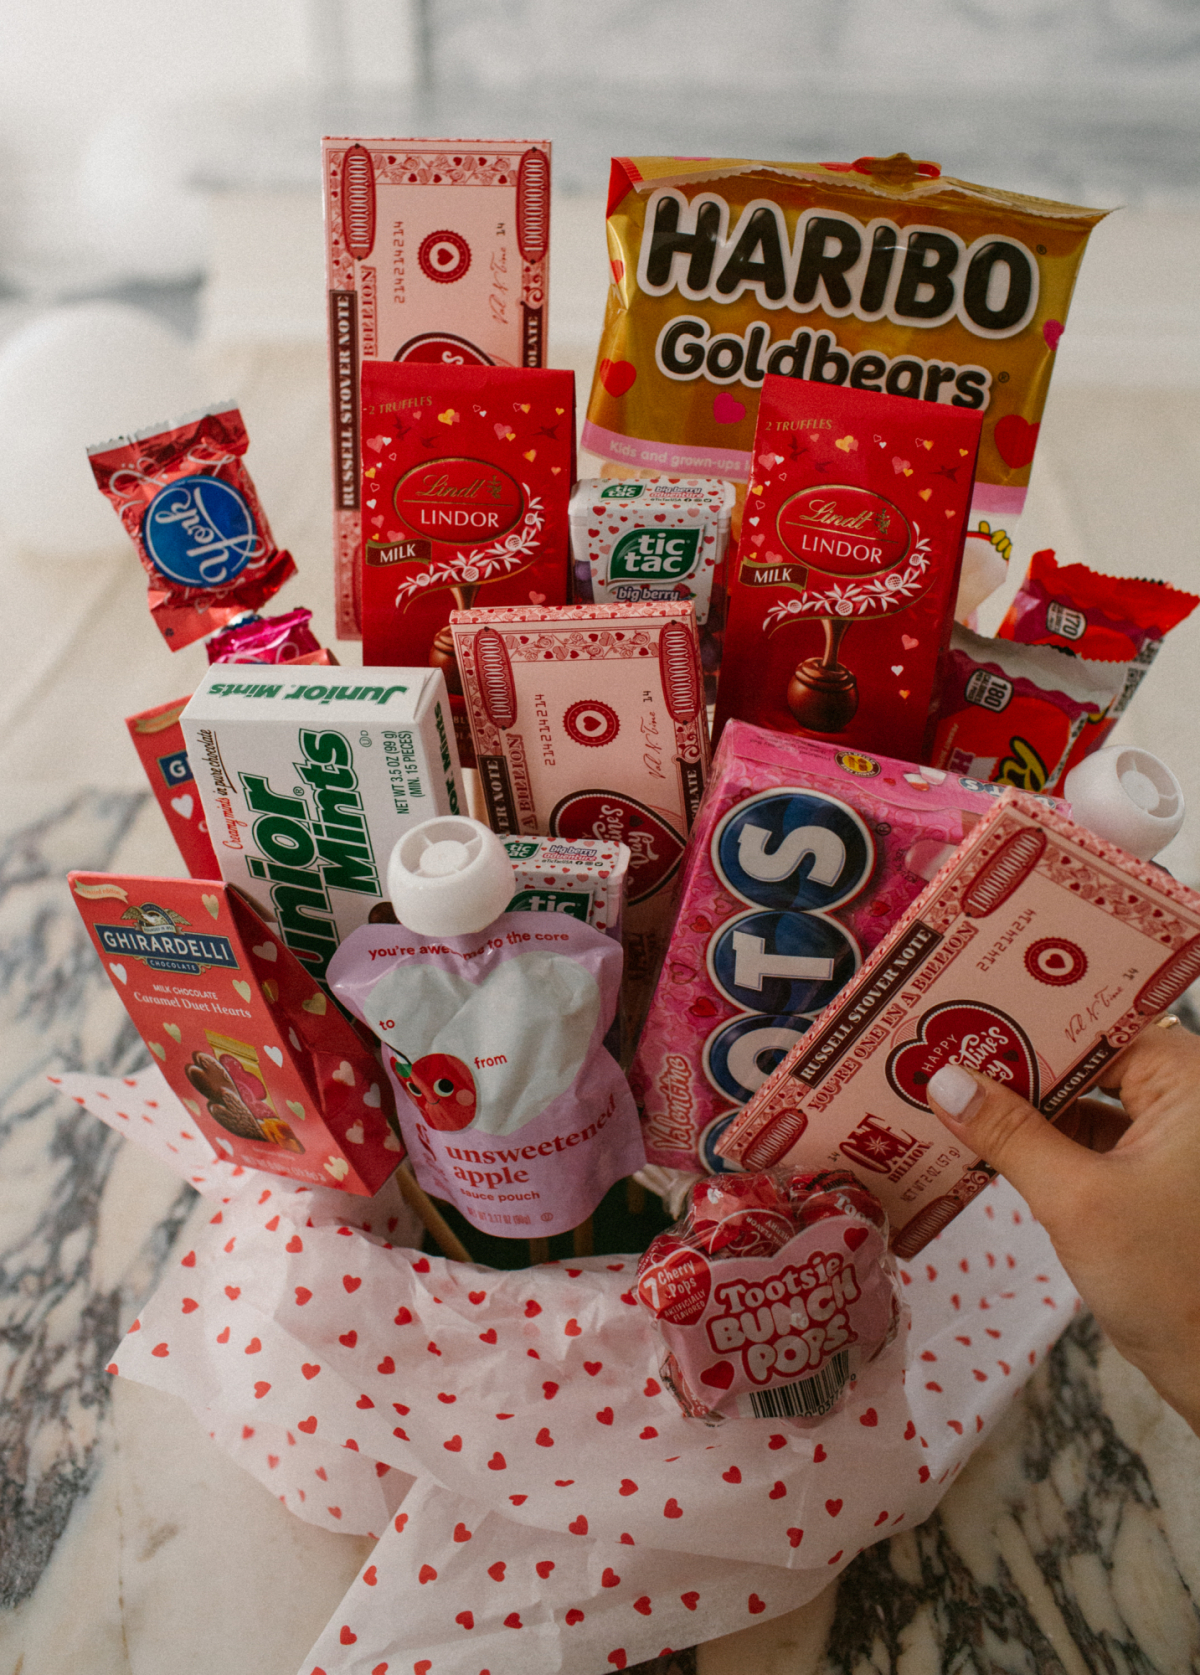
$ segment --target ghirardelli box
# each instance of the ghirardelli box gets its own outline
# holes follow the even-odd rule
[[[550,198],[550,143],[542,140],[489,141],[325,138],[323,148],[334,481],[335,605],[338,637],[357,638],[361,632],[362,514],[359,473],[359,375],[361,360],[375,358],[422,366],[541,367],[545,360]]]
[[[695,615],[691,602],[632,605],[482,609],[453,613],[451,623],[489,820],[498,832],[540,834],[569,842],[590,839],[625,843],[630,851],[623,939],[626,952],[623,1016],[631,1043],[664,953],[681,861],[707,776],[709,750]]]
[[[764,383],[737,559],[732,566],[728,621],[716,713],[716,734],[730,717],[913,761],[927,759],[959,577],[982,419],[967,408],[771,376]]]
[[[465,761],[471,750],[449,622],[451,611],[474,606],[557,606],[568,598],[569,550],[567,511],[574,475],[574,377],[572,372],[367,361],[362,372],[362,470],[364,527],[364,660],[371,665],[440,666],[446,677]]]
[[[1029,797],[1009,788],[910,907],[853,980],[786,1055],[715,1147],[718,1154],[753,1172],[783,1161],[805,1169],[848,1168],[880,1198],[892,1226],[892,1248],[903,1257],[913,1256],[986,1186],[995,1172],[952,1135],[932,1113],[925,1094],[933,1074],[953,1062],[1007,1085],[1053,1120],[1093,1084],[1110,1061],[1200,976],[1200,895]]]
[[[72,894],[107,974],[165,1078],[220,1155],[233,1163],[363,1195],[375,1194],[403,1156],[388,1079],[352,1027],[281,940],[277,925],[265,922],[238,893],[218,881],[70,873]]]

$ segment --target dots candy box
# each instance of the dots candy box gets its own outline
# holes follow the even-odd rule
[[[546,354],[551,144],[541,140],[478,141],[381,138],[326,138],[323,143],[329,352],[333,446],[335,601],[338,637],[357,638],[361,631],[362,506],[358,471],[360,359],[371,358],[430,367],[540,367]]]
[[[72,894],[114,987],[168,1082],[221,1157],[251,1168],[373,1196],[399,1163],[404,1148],[391,1126],[395,1108],[386,1078],[353,1029],[276,935],[235,891],[218,882],[71,872]]]
[[[781,735],[734,720],[726,727],[714,757],[709,786],[692,834],[669,950],[632,1067],[631,1080],[643,1117],[647,1156],[656,1164],[693,1170],[723,1167],[712,1146],[785,1053],[806,1034],[813,1017],[833,999],[920,891],[946,854],[992,806],[1000,791],[888,758]]]
[[[594,839],[627,844],[630,851],[624,928],[625,966],[622,1015],[628,1032],[640,1022],[666,945],[679,867],[707,776],[709,750],[694,610],[690,602],[471,610],[452,614],[451,624],[490,824],[501,834],[540,834],[568,842]]]
[[[214,664],[208,671],[181,718],[184,741],[224,880],[272,906],[281,938],[317,981],[322,980],[337,944],[387,901],[384,871],[393,844],[410,825],[462,807],[461,779],[443,678],[437,669],[261,666],[243,669]]]
[[[719,1143],[722,1155],[751,1170],[783,1161],[803,1168],[847,1167],[881,1199],[893,1228],[892,1249],[904,1258],[915,1254],[984,1188],[994,1172],[949,1135],[928,1107],[924,1090],[937,1068],[956,1061],[1007,1084],[1053,1119],[1096,1080],[1110,1060],[1200,975],[1200,895],[1022,793],[1008,788],[839,997],[777,1067]]]
[[[296,572],[291,555],[277,548],[243,459],[249,441],[239,409],[221,405],[189,416],[170,428],[155,427],[87,449],[96,484],[113,504],[137,550],[148,578],[148,600],[152,618],[173,651],[204,637],[269,600]]]
[[[464,763],[471,766],[470,747],[448,620],[453,607],[564,605],[568,596],[569,559],[567,509],[575,470],[574,373],[471,365],[429,365],[366,361],[362,372],[364,533],[363,606],[364,663],[377,666],[431,664],[444,670]]]
[[[816,734],[911,761],[927,759],[943,657],[951,629],[980,431],[980,416],[961,408],[768,376],[760,403],[752,474],[731,585],[715,734],[734,715],[784,732]]]

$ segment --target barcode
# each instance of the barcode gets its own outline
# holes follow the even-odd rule
[[[841,1351],[817,1374],[770,1389],[749,1393],[748,1400],[750,1410],[754,1417],[776,1418],[817,1417],[829,1411],[842,1391],[848,1376],[848,1357],[846,1351]]]

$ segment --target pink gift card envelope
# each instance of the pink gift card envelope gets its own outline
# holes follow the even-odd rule
[[[550,195],[550,143],[543,140],[482,141],[326,138],[323,143],[334,482],[335,592],[338,638],[361,637],[361,523],[359,461],[359,370],[363,358],[445,366],[542,367],[545,361]]]
[[[995,1172],[956,1142],[929,1109],[925,1092],[932,1075],[946,1063],[959,1063],[1008,1085],[1054,1119],[1094,1082],[1111,1059],[1200,976],[1200,895],[1023,794],[1007,790],[859,972],[762,1086],[717,1147],[721,1154],[747,1169],[760,1170],[783,1160],[808,1168],[848,1167],[881,1198],[893,1228],[892,1247],[902,1258],[914,1255],[986,1185]]]

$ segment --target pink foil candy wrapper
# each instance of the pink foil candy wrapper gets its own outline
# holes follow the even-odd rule
[[[87,449],[97,486],[112,502],[136,548],[148,578],[148,602],[153,619],[173,651],[206,636],[268,600],[296,573],[291,555],[276,546],[253,483],[242,460],[249,442],[239,409],[222,405],[190,416],[167,428],[155,427]]]
[[[603,1043],[615,1011],[623,954],[614,939],[564,913],[505,912],[482,932],[436,939],[421,936],[400,925],[363,925],[342,943],[329,965],[328,980],[338,1000],[380,1037],[402,1129],[419,1182],[432,1195],[453,1204],[475,1228],[505,1238],[546,1237],[578,1227],[614,1183],[643,1166],[645,1159],[636,1109],[626,1080]]]
[[[212,637],[206,645],[209,663],[238,663],[281,664],[294,661],[321,650],[319,642],[309,626],[313,612],[305,607],[298,608],[275,618],[256,617],[237,623]]]
[[[708,1178],[694,1184],[688,1213],[675,1227],[654,1240],[638,1266],[637,1296],[650,1313],[667,1351],[659,1373],[687,1416],[714,1425],[732,1417],[815,1423],[845,1404],[861,1371],[894,1340],[903,1313],[895,1264],[887,1250],[887,1220],[877,1199],[845,1171],[809,1172],[782,1168],[757,1174]]]

